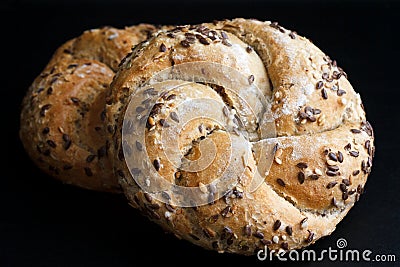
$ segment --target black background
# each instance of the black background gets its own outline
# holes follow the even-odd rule
[[[399,143],[396,138],[399,126],[398,97],[399,61],[398,35],[399,3],[385,1],[367,2],[355,1],[351,2],[329,1],[323,3],[280,1],[197,1],[189,2],[144,0],[140,2],[117,0],[110,2],[92,0],[56,2],[43,0],[39,1],[4,1],[0,3],[1,29],[1,105],[2,161],[0,185],[0,266],[138,266],[143,264],[189,266],[195,263],[210,265],[221,263],[227,266],[246,265],[271,266],[270,262],[258,262],[256,258],[224,254],[207,251],[163,233],[159,227],[149,222],[134,210],[128,206],[123,196],[93,192],[62,184],[46,176],[33,165],[25,153],[18,138],[19,106],[26,89],[43,68],[56,48],[68,39],[78,36],[86,29],[109,25],[118,27],[145,22],[156,24],[175,24],[198,23],[215,19],[242,17],[277,21],[283,26],[309,38],[340,65],[349,75],[350,81],[363,100],[368,118],[375,130],[377,151],[372,172],[366,187],[366,193],[339,225],[333,235],[323,238],[310,248],[318,250],[336,247],[336,240],[343,237],[347,240],[349,248],[362,250],[369,249],[376,254],[396,254],[398,266],[400,261],[399,229],[400,217],[399,210],[400,176]],[[317,263],[290,263],[297,266],[309,266]],[[323,264],[334,264],[326,260]]]

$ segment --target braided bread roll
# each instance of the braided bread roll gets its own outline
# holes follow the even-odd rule
[[[106,101],[107,121],[112,145],[109,151],[113,161],[114,170],[131,205],[143,211],[149,218],[177,236],[207,249],[250,255],[263,248],[288,250],[304,247],[331,233],[361,195],[371,167],[374,151],[372,127],[366,120],[360,97],[351,86],[344,71],[307,39],[274,23],[242,19],[235,19],[192,26],[181,26],[167,32],[162,32],[136,47],[132,54],[125,59],[110,87]]]
[[[107,156],[108,143],[106,143],[104,122],[105,90],[111,82],[121,60],[131,49],[135,45],[143,41],[156,30],[155,26],[144,24],[123,29],[108,27],[86,31],[82,35],[67,42],[57,49],[47,66],[31,85],[23,101],[22,106],[20,128],[20,137],[25,148],[31,158],[39,167],[50,175],[66,183],[94,190],[116,192],[121,191],[118,182],[112,172],[112,168]]]
[[[110,149],[114,170],[131,205],[143,211],[149,218],[177,236],[207,249],[250,255],[263,248],[288,250],[304,247],[331,233],[359,198],[371,169],[374,151],[372,127],[366,120],[360,97],[354,90],[347,79],[347,74],[333,61],[307,39],[274,23],[242,19],[235,19],[192,26],[181,26],[167,32],[162,32],[136,47],[131,55],[125,59],[112,84],[106,101],[107,119],[111,142],[114,149]]]

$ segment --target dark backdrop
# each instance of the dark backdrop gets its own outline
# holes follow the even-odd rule
[[[4,1],[0,2],[1,30],[1,80],[2,152],[2,160],[0,192],[0,266],[137,266],[150,260],[154,264],[193,265],[193,262],[208,265],[219,263],[230,266],[241,265],[272,265],[267,262],[258,262],[255,257],[243,257],[206,251],[162,232],[158,226],[150,223],[127,205],[123,196],[98,193],[64,185],[46,176],[33,165],[25,153],[18,138],[19,106],[26,89],[43,68],[56,48],[68,39],[78,36],[84,30],[106,25],[121,27],[142,22],[157,24],[176,24],[195,23],[217,19],[238,17],[257,18],[261,20],[272,20],[309,38],[343,67],[355,89],[361,94],[369,120],[375,128],[377,149],[372,173],[366,186],[366,192],[333,234],[319,241],[311,247],[318,250],[336,247],[337,238],[345,238],[350,248],[363,250],[370,249],[376,254],[397,254],[397,265],[400,261],[399,198],[400,181],[399,144],[397,137],[399,118],[397,94],[399,77],[398,18],[400,10],[398,3],[385,1],[368,2],[356,1],[351,2],[329,1],[325,3],[281,1],[162,1],[146,0],[138,2],[119,0],[109,2],[92,0],[55,2],[50,0],[26,1]],[[314,265],[311,263],[292,263],[293,265]]]

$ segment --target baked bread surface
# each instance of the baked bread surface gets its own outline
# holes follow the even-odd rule
[[[297,249],[313,243],[320,238],[330,234],[359,198],[371,169],[374,151],[372,127],[366,120],[360,97],[353,89],[347,78],[347,74],[332,60],[307,39],[275,23],[244,19],[233,19],[206,24],[181,26],[166,32],[161,32],[135,48],[132,54],[125,58],[111,85],[106,97],[110,147],[109,154],[113,161],[113,167],[122,187],[132,206],[141,210],[151,219],[178,237],[208,249],[251,255],[266,245],[270,249]],[[124,128],[132,126],[125,116],[138,90],[149,80],[163,70],[194,62],[221,64],[246,75],[268,101],[267,110],[272,116],[274,135],[266,137],[258,131],[265,123],[262,119],[246,120],[242,104],[232,92],[208,82],[186,83],[178,79],[169,81],[172,85],[167,94],[159,94],[155,91],[156,104],[148,106],[144,95],[142,105],[135,106],[137,114],[150,112],[143,124],[143,143],[137,144],[124,142],[124,135],[130,135]],[[200,188],[200,193],[210,194],[210,188],[201,190],[224,172],[230,157],[236,159],[235,164],[243,169],[242,175],[235,177],[236,183],[223,197],[213,199],[209,204],[190,207],[182,207],[176,204],[174,192],[166,190],[162,194],[164,200],[144,190],[133,177],[141,172],[156,172],[171,184]],[[242,131],[247,133],[249,138],[243,141],[243,150],[251,156],[242,162],[239,150],[232,150],[229,141],[233,134],[211,119],[202,117],[201,109],[179,109],[186,100],[204,99],[215,103],[212,114],[219,118],[224,117],[224,113],[244,115]],[[201,144],[210,141],[215,145],[216,154],[208,168],[193,172],[183,170],[173,162],[197,159],[201,157]],[[162,135],[166,128],[174,127],[178,113],[184,116],[191,112],[199,118],[188,123],[173,136]],[[169,158],[163,138],[167,138],[170,145],[177,143],[181,153]],[[270,169],[260,174],[259,170],[263,157],[270,157]],[[255,190],[250,190],[251,182],[259,173],[264,182]],[[142,168],[129,169],[127,162],[150,162]],[[248,94],[248,103],[257,103],[256,95]],[[204,104],[204,113],[210,109]],[[215,75],[224,75],[216,70]]]

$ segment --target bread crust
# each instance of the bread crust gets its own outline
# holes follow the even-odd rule
[[[330,234],[359,198],[371,169],[375,147],[372,127],[366,120],[360,97],[354,90],[347,79],[347,74],[333,61],[307,39],[274,23],[243,19],[234,19],[199,25],[178,27],[168,32],[162,32],[137,47],[131,56],[127,57],[116,75],[107,95],[107,124],[113,131],[108,135],[112,144],[110,151],[115,172],[126,195],[132,206],[141,210],[151,219],[178,237],[212,250],[250,255],[267,245],[269,249],[295,249],[307,246],[322,237]],[[175,207],[173,198],[166,205],[140,188],[127,167],[121,145],[124,114],[134,91],[159,71],[184,63],[204,61],[227,65],[244,73],[257,73],[253,78],[266,98],[272,100],[270,108],[276,129],[276,136],[272,138],[263,138],[259,136],[248,142],[250,151],[254,155],[244,164],[245,171],[238,181],[237,187],[210,204],[196,207]],[[161,97],[157,101],[161,106],[153,116],[154,126],[145,131],[145,144],[150,161],[158,159],[156,170],[167,180],[187,186],[196,186],[209,183],[211,174],[220,172],[222,167],[217,158],[206,170],[193,173],[180,171],[164,157],[164,148],[159,145],[163,129],[161,120],[169,117],[174,107],[179,105],[187,96],[187,92],[191,92],[191,98],[205,94],[233,110],[239,106],[231,96],[213,95],[213,86],[205,85],[189,85],[171,92],[177,97],[168,102]],[[199,153],[198,144],[207,138],[217,144],[217,155],[223,156],[227,150],[225,132],[218,129],[211,133],[203,134],[200,142],[197,127],[203,122],[211,129],[216,126],[201,118],[197,124],[190,125],[176,137],[176,142],[188,144],[195,140],[187,157],[197,157]],[[255,192],[249,191],[250,181],[255,177],[263,147],[274,147],[273,161],[270,169],[263,177],[264,181]],[[215,31],[219,38],[209,38],[206,45],[200,38],[208,38],[209,31]],[[201,36],[194,42],[188,40],[190,35]],[[138,161],[142,159],[140,152],[135,152]],[[215,109],[217,114],[223,113],[223,109]],[[166,48],[160,53],[160,45]]]
[[[48,64],[30,87],[23,101],[22,106],[20,126],[20,137],[27,152],[34,162],[45,172],[66,183],[89,189],[111,192],[121,192],[120,187],[117,180],[113,174],[111,165],[108,156],[108,144],[106,143],[104,121],[105,91],[111,82],[121,60],[124,56],[130,52],[133,46],[144,40],[157,29],[148,23],[122,29],[107,27],[85,31],[81,36],[68,41],[57,49]]]

